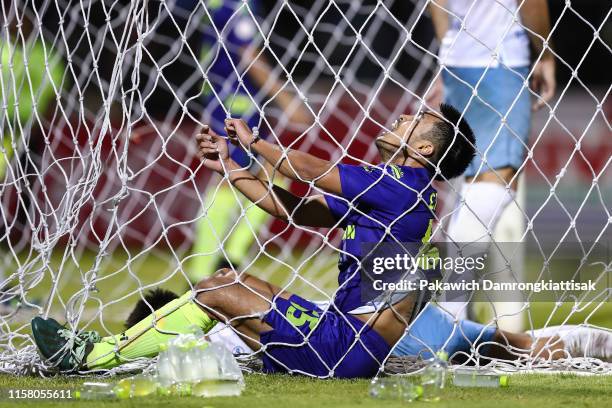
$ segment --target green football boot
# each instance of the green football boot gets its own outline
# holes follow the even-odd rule
[[[77,371],[81,369],[85,369],[86,356],[90,353],[93,348],[93,344],[100,341],[100,337],[98,333],[94,331],[87,331],[76,334],[60,324],[52,318],[44,319],[40,317],[36,317],[31,321],[31,326],[34,340],[45,362],[57,368],[61,371]]]

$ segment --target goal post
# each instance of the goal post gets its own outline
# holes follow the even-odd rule
[[[19,0],[2,4],[0,44],[0,132],[0,372],[25,374],[47,369],[34,348],[29,322],[35,316],[53,317],[73,330],[98,330],[102,336],[120,332],[134,304],[151,289],[164,288],[182,293],[222,265],[256,276],[307,299],[332,303],[338,288],[338,263],[344,231],[305,227],[264,216],[235,187],[205,169],[197,157],[195,137],[207,124],[222,133],[224,117],[245,117],[258,133],[284,150],[298,149],[334,162],[373,166],[381,163],[374,139],[402,114],[436,110],[445,97],[442,82],[451,70],[441,57],[430,13],[436,7],[465,35],[474,37],[466,15],[459,16],[442,1],[280,1],[274,2],[186,0],[136,1]],[[485,325],[529,332],[542,327],[578,325],[610,331],[610,258],[611,189],[610,84],[586,65],[612,58],[604,27],[610,22],[610,9],[596,19],[574,1],[551,7],[551,29],[539,54],[532,54],[531,62],[549,51],[557,63],[557,93],[532,119],[523,159],[516,170],[521,185],[503,222],[515,233],[495,233],[495,225],[480,225],[497,249],[509,241],[520,246],[513,259],[501,258],[515,281],[551,279],[571,247],[573,252],[562,273],[568,279],[593,281],[598,289],[578,295],[559,290],[543,301],[535,292],[523,291],[521,300],[468,298],[460,302],[470,317]],[[474,345],[454,357],[507,370],[558,368],[610,373],[610,364],[570,355],[560,363],[524,357],[514,362],[480,360],[479,346]],[[464,200],[457,182],[435,181],[439,201],[433,225],[433,242],[449,242],[448,226]],[[303,197],[321,192],[313,182],[288,181],[259,157],[243,152],[240,157],[252,172]],[[519,11],[526,1],[490,0],[512,25],[502,35],[538,36],[524,26]],[[562,32],[576,28],[582,42],[579,51],[554,41]],[[521,89],[532,101],[541,97],[533,88],[533,63],[526,71]],[[399,359],[391,353],[381,364],[390,363],[394,372],[422,355]],[[499,112],[493,139],[502,134],[510,113]],[[501,41],[490,47],[492,67],[504,52]],[[469,86],[474,100],[484,101],[479,81]],[[486,146],[476,152],[485,168],[491,152]],[[151,360],[139,359],[126,369],[147,367]],[[192,273],[198,265],[207,265],[202,275]],[[444,293],[435,293],[432,302],[442,301]],[[510,191],[513,181],[500,184]]]

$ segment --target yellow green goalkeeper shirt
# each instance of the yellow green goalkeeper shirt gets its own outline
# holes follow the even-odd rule
[[[0,86],[1,97],[0,106],[0,126],[3,142],[3,149],[0,153],[0,181],[4,178],[6,167],[13,153],[13,146],[17,144],[20,138],[20,131],[31,119],[35,121],[35,114],[44,114],[60,89],[65,69],[62,60],[52,53],[52,49],[39,41],[26,43],[25,53],[20,41],[11,41],[0,43],[1,51],[1,60],[0,71],[2,76]]]

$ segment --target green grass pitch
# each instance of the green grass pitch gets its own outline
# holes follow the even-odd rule
[[[201,408],[244,407],[277,407],[288,408],[309,407],[391,407],[405,405],[398,401],[382,401],[371,399],[368,395],[368,380],[322,380],[293,376],[271,375],[250,375],[246,377],[247,386],[243,396],[207,399],[192,397],[166,397],[144,398],[122,401],[71,401],[45,400],[11,401],[6,398],[8,389],[76,389],[81,382],[95,380],[91,378],[73,378],[61,377],[47,378],[0,375],[0,407],[51,407],[55,406],[82,407],[118,407],[147,406],[151,408],[172,405],[172,408],[195,407]],[[560,407],[598,407],[612,406],[612,376],[583,376],[567,375],[522,374],[511,376],[509,388],[498,389],[456,388],[448,381],[441,401],[436,403],[414,402],[413,406],[456,407],[535,407],[539,408]],[[155,286],[156,282],[164,281],[161,286],[178,291],[185,290],[186,283],[182,275],[174,271],[168,258],[151,256],[135,266],[132,274],[121,268],[131,263],[122,257],[114,255],[101,271],[97,286],[100,298],[106,302],[123,296],[138,287]],[[567,323],[580,323],[585,321],[605,327],[612,327],[612,303],[594,304],[579,311],[571,312],[571,304],[565,304],[552,315],[553,303],[536,302],[531,305],[529,320],[534,328],[546,324],[561,324],[569,314],[572,319]],[[88,320],[87,329],[116,331],[121,330],[124,319],[138,296],[133,294],[123,298],[117,303],[111,302],[104,308],[102,319]],[[81,288],[81,283],[73,274],[60,277],[59,292],[64,301]],[[51,285],[47,277],[29,295],[44,300],[49,293]],[[79,265],[84,271],[92,260],[91,254],[86,254]],[[25,319],[16,329],[23,333],[30,331]],[[56,304],[52,308],[58,318],[62,319],[61,306]],[[54,256],[52,268],[59,271],[60,258]],[[270,260],[261,260],[257,266],[261,269],[265,269]],[[283,283],[283,276],[272,276],[273,282]],[[294,288],[295,292],[308,296],[304,288]],[[330,258],[330,269],[334,268],[335,260]],[[527,269],[535,269],[533,264]]]
[[[409,404],[398,401],[374,400],[368,396],[368,380],[320,380],[302,377],[275,375],[250,375],[246,377],[247,387],[241,397],[200,398],[196,397],[166,397],[142,398],[119,401],[75,401],[43,400],[13,401],[6,399],[7,389],[75,389],[83,379],[63,378],[18,378],[10,376],[0,376],[0,386],[3,390],[3,398],[0,402],[0,407],[22,407],[26,408],[63,406],[76,408],[123,407],[145,406],[150,408],[171,406],[177,408],[270,407],[294,408],[333,407],[373,407],[428,406],[442,408],[473,407],[494,408],[511,407],[535,407],[539,408],[566,407],[604,407],[612,405],[612,376],[581,376],[569,375],[521,374],[512,376],[508,387],[495,389],[481,388],[457,388],[448,383],[443,392],[441,401],[433,403],[417,402]]]

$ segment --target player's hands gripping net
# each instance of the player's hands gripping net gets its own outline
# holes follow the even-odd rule
[[[205,167],[209,169],[223,174],[229,167],[228,165],[230,160],[228,147],[226,139],[218,134],[208,126],[204,126],[202,132],[196,136],[198,151],[198,157],[202,160]]]
[[[236,119],[230,118],[225,120],[225,129],[230,140],[234,144],[242,146],[244,149],[249,150],[252,144],[259,140],[258,135],[254,135],[253,133],[246,123],[241,119]]]

